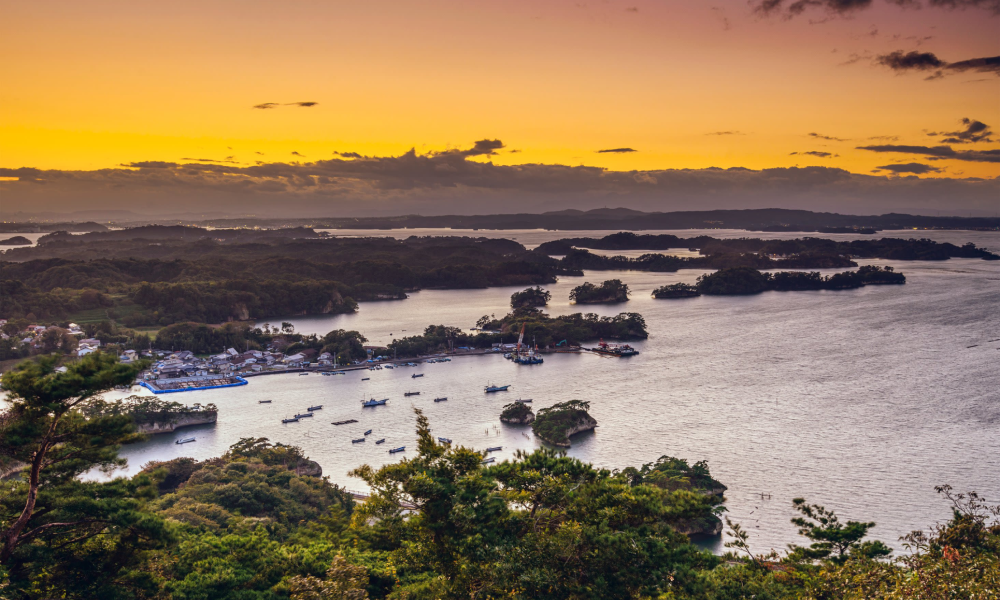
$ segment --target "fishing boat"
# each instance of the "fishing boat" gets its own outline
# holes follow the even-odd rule
[[[502,446],[498,446],[496,447],[490,447],[486,449],[487,454],[489,452],[499,451],[502,450]]]
[[[386,364],[385,366],[384,364],[384,368],[390,369],[394,369],[395,368],[394,365],[390,364]]]
[[[390,448],[389,453],[392,454],[405,451],[405,446],[402,446],[397,448],[391,449]]]
[[[513,356],[513,361],[518,364],[525,365],[543,364],[544,360],[530,351],[527,353],[517,354]]]
[[[450,444],[452,443],[452,440],[448,438],[442,437],[438,437],[438,441],[441,443]]]
[[[321,410],[323,407],[323,405],[316,405],[314,406],[308,407],[307,410],[310,411]]]
[[[366,436],[371,434],[373,430],[371,429],[370,429],[364,432],[365,437]]]
[[[358,421],[355,419],[351,419],[349,420],[335,422],[330,423],[338,426],[341,425],[356,423]]]
[[[436,398],[435,397],[434,402],[439,402],[446,401],[449,399],[446,397],[439,397],[441,398]]]
[[[184,438],[176,440],[174,444],[181,444],[188,443],[196,441],[196,438],[192,437],[187,437],[189,438]]]
[[[503,391],[507,391],[510,385],[497,386],[490,384],[485,387],[485,392],[488,393]]]
[[[518,398],[520,399],[515,400],[515,403],[520,403],[522,404],[529,403],[533,402],[533,399],[522,399]]]
[[[385,438],[378,440],[374,443],[377,444],[381,444],[385,442]]]
[[[413,374],[412,373],[411,378],[415,378],[422,377],[425,375],[421,373],[422,374]]]
[[[299,419],[297,418],[289,418],[287,419],[282,419],[282,423],[285,423],[298,422]]]
[[[418,392],[406,392],[405,391],[404,396],[411,396],[420,395],[421,392],[417,391]]]
[[[367,378],[362,378],[361,381],[367,381],[371,379],[369,378],[365,377]]]
[[[376,400],[373,398],[367,401],[362,401],[362,407],[371,407],[385,405],[388,401],[388,399]]]
[[[353,439],[352,441],[352,445],[354,443],[361,443],[366,441],[366,438],[361,438],[357,439]]]
[[[483,460],[481,464],[490,464],[495,462],[495,458],[491,458],[493,457]]]
[[[304,372],[300,373],[299,372],[299,376],[304,376],[309,374],[305,372]]]
[[[639,352],[627,344],[608,344],[601,339],[597,347],[590,350],[604,356],[626,357],[637,355]]]
[[[261,400],[257,402],[260,404],[271,403],[272,403],[272,400]]]
[[[310,413],[305,413],[301,414],[297,414],[296,413],[295,418],[307,418],[314,417],[314,414]]]

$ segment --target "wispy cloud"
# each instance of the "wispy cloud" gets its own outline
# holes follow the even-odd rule
[[[277,108],[281,106],[293,106],[307,108],[317,106],[319,103],[315,101],[298,101],[300,102],[281,103],[269,102],[255,105],[251,108],[258,109],[264,109],[264,110]]]
[[[964,125],[964,128],[950,132],[928,132],[927,135],[932,137],[945,136],[940,143],[951,144],[976,143],[979,142],[993,142],[992,137],[993,133],[989,126],[977,120],[967,118],[963,118],[960,122]]]
[[[875,4],[872,0],[750,0],[755,13],[766,17],[776,15],[786,18],[792,18],[810,10],[824,11],[829,17],[846,17],[870,8]],[[1000,14],[1000,0],[927,0],[927,6],[942,9],[981,9],[994,14]],[[925,5],[919,0],[885,0],[888,4],[905,9],[920,9]],[[824,22],[829,19],[823,19],[816,22]]]
[[[934,160],[950,159],[975,162],[1000,163],[1000,149],[988,150],[976,150],[958,151],[948,146],[943,145],[934,147],[911,145],[872,145],[858,147],[857,149],[883,153],[897,153],[922,155]]]
[[[822,158],[839,157],[839,154],[836,154],[824,151],[804,151],[802,152],[792,152],[788,155],[808,155]]]
[[[850,141],[846,138],[840,138],[813,132],[808,134],[809,137],[816,139],[828,141],[834,141],[839,142]]]
[[[620,147],[622,148],[602,149],[595,152],[599,153],[632,153],[638,151],[634,149],[629,147]]]
[[[746,135],[745,133],[738,131],[717,131],[715,132],[711,132],[704,135],[713,136],[720,136],[741,135]]]
[[[902,163],[900,164],[893,164],[876,167],[876,170],[888,171],[895,174],[913,174],[917,175],[940,172],[943,170],[921,163]]]
[[[927,78],[929,80],[940,79],[948,72],[980,72],[993,73],[1000,76],[1000,56],[969,59],[956,62],[946,62],[932,52],[904,51],[899,50],[875,57],[875,64],[887,67],[898,73],[914,71],[922,72],[933,71]]]

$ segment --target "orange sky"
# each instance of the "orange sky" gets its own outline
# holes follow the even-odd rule
[[[474,140],[501,138],[508,149],[490,158],[496,164],[545,163],[598,166],[616,170],[733,167],[761,168],[818,165],[865,173],[890,163],[927,163],[939,170],[922,176],[993,177],[1000,175],[1000,163],[963,160],[926,161],[924,156],[855,149],[869,144],[940,145],[942,139],[926,133],[960,131],[962,117],[1000,128],[1000,77],[994,72],[945,72],[942,78],[926,80],[934,71],[896,72],[874,63],[876,57],[896,50],[930,52],[946,62],[1000,55],[1000,18],[987,10],[901,9],[880,0],[842,17],[815,7],[798,16],[754,14],[745,0],[706,2],[683,1],[331,2],[148,2],[4,1],[0,54],[4,68],[0,99],[0,167],[75,170],[101,169],[135,161],[181,161],[186,158],[230,159],[239,163],[328,160],[336,150],[383,156],[469,146]],[[318,102],[317,106],[253,109],[258,103]],[[956,150],[996,150],[996,141],[954,146]],[[598,149],[630,147],[636,152],[599,154]],[[809,137],[812,132],[843,141]],[[825,158],[803,152],[829,152]]]

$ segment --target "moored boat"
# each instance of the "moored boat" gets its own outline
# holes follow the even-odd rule
[[[602,355],[620,357],[627,357],[639,354],[639,352],[627,344],[609,344],[603,341],[603,338],[599,343],[597,347],[591,349],[591,351]]]
[[[487,393],[503,391],[507,391],[510,385],[497,386],[490,384],[485,387],[485,392]]]
[[[182,444],[186,443],[195,442],[197,438],[191,437],[187,437],[189,438],[184,438],[176,440],[174,444]]]
[[[366,436],[371,434],[373,430],[371,429],[370,429],[364,432],[365,437]]]
[[[413,374],[412,373],[411,378],[415,378],[422,377],[425,375],[421,373],[422,374]]]
[[[392,454],[405,451],[405,446],[402,446],[397,448],[391,449],[388,451],[391,455]]]
[[[520,403],[524,404],[525,403],[529,403],[533,402],[533,399],[522,399],[518,398],[520,399],[515,400],[515,403]]]
[[[404,396],[411,396],[420,395],[421,392],[417,391],[418,392],[406,392],[405,391]]]
[[[366,441],[366,438],[361,438],[357,439],[353,439],[352,441],[352,445],[354,443],[361,443]]]
[[[436,398],[435,397],[434,402],[439,402],[446,401],[449,399],[446,397],[439,397],[441,398]]]
[[[298,422],[299,419],[297,418],[288,418],[286,419],[282,419],[282,423],[287,423]]]
[[[490,464],[495,462],[495,458],[491,458],[493,457],[483,460],[481,464]]]
[[[310,413],[305,413],[301,414],[297,414],[296,413],[295,418],[307,418],[314,417],[314,414]]]
[[[490,447],[485,450],[486,453],[491,452],[498,451],[502,450],[502,446],[499,446],[495,447]]]
[[[451,444],[452,440],[448,438],[442,437],[438,437],[438,441],[441,443]]]
[[[272,400],[261,400],[257,402],[260,404],[271,403],[272,403]]]
[[[323,407],[323,405],[316,405],[314,406],[308,407],[307,410],[310,411],[321,410]]]
[[[388,399],[376,400],[373,398],[367,401],[362,401],[362,407],[371,407],[385,405],[388,401]]]
[[[383,438],[376,441],[375,444],[381,444],[385,442],[385,439]]]

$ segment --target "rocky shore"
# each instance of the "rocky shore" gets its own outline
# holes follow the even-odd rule
[[[159,418],[155,418],[136,423],[137,432],[145,434],[157,434],[170,433],[182,427],[214,423],[218,420],[218,410],[203,410],[199,411],[179,414],[175,413],[168,413]]]

